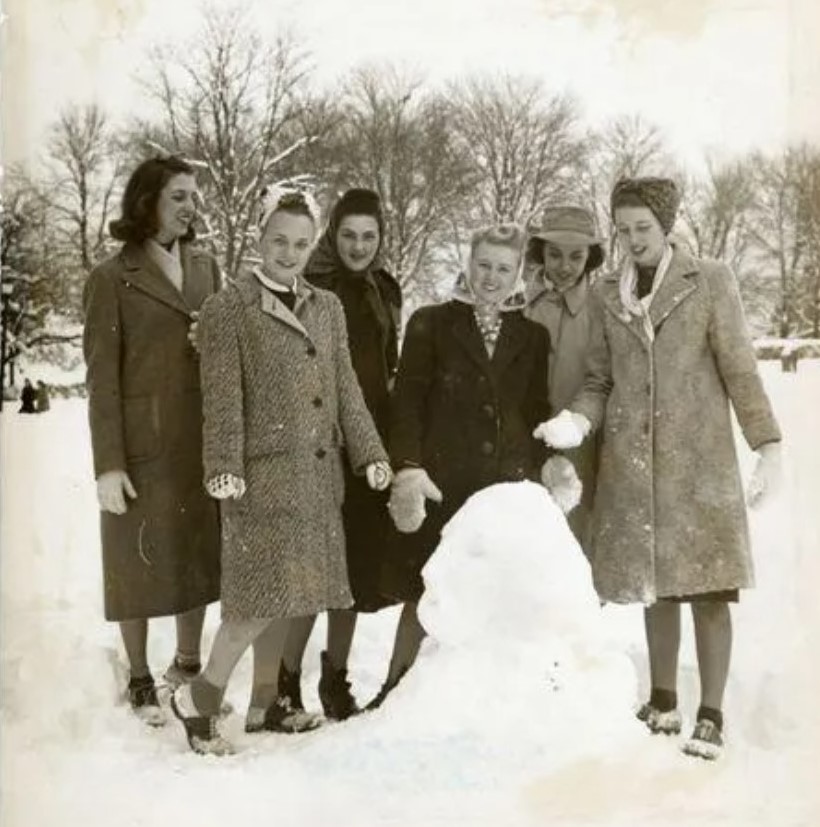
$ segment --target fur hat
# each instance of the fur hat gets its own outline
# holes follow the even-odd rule
[[[616,183],[611,195],[611,213],[614,217],[615,209],[622,206],[645,206],[655,215],[666,234],[670,232],[675,222],[681,199],[678,187],[672,179],[652,177],[642,177],[638,178],[622,178]]]

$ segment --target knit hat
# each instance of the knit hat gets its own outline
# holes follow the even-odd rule
[[[611,196],[611,212],[613,216],[616,208],[623,206],[645,206],[655,215],[666,235],[670,232],[675,222],[681,199],[680,193],[674,181],[668,178],[643,177],[639,178],[622,178],[616,183]]]
[[[584,208],[577,206],[559,206],[546,208],[541,215],[530,220],[527,227],[528,237],[526,253],[527,263],[543,264],[543,242],[548,241],[556,244],[587,245],[590,249],[586,270],[590,272],[600,266],[604,261],[603,240],[597,233],[593,214]]]

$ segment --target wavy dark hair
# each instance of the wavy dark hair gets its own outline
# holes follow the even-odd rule
[[[527,264],[534,265],[544,265],[544,248],[546,243],[543,239],[536,237],[531,237],[527,243],[525,258]],[[588,274],[599,268],[605,261],[605,255],[603,246],[600,243],[590,244],[588,258],[583,271],[584,274]]]
[[[109,231],[112,237],[120,241],[140,243],[154,236],[158,231],[157,208],[160,194],[171,178],[179,174],[194,175],[194,168],[183,159],[177,156],[151,158],[141,163],[131,175],[126,185],[121,204],[121,217],[109,222]],[[196,235],[192,225],[179,240],[183,242],[192,241]]]

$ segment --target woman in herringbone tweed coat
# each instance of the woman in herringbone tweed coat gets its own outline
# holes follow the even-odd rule
[[[302,281],[301,275],[315,236],[318,215],[305,195],[276,191],[263,200],[259,225],[263,266],[245,274],[204,306],[200,322],[204,417],[204,479],[209,492],[222,501],[222,627],[218,630],[209,662],[200,679],[174,697],[175,711],[183,719],[193,749],[218,753],[227,748],[212,726],[228,679],[241,653],[252,643],[264,650],[269,679],[260,681],[259,668],[246,727],[249,731],[303,729],[315,724],[309,715],[294,713],[276,700],[279,663],[289,618],[350,606],[352,598],[346,571],[344,532],[341,511],[344,496],[343,447],[354,472],[366,475],[372,487],[387,487],[390,474],[386,453],[364,401],[349,356],[343,310],[337,298]]]

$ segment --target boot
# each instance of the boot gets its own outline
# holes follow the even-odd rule
[[[333,720],[342,721],[356,714],[360,711],[350,689],[350,683],[347,677],[347,669],[336,670],[330,660],[325,650],[321,654],[321,675],[318,687],[320,700],[326,717]]]
[[[188,683],[200,673],[201,669],[201,664],[199,661],[188,663],[181,662],[178,656],[176,656],[164,674],[163,678],[168,687],[173,691],[184,683]]]
[[[160,727],[165,725],[167,719],[159,703],[153,677],[150,675],[137,678],[130,678],[128,686],[128,698],[131,707],[139,719],[148,725],[154,727]]]
[[[289,701],[290,709],[294,711],[304,711],[304,706],[301,695],[301,670],[289,671],[283,662],[280,666],[278,682],[278,689],[279,697]]]
[[[291,734],[305,732],[318,728],[322,722],[321,716],[292,708],[288,699],[283,696],[275,700],[271,706],[266,709],[254,707],[249,708],[246,718],[245,729],[246,733],[275,732]]]
[[[648,729],[654,734],[676,735],[680,733],[682,724],[680,712],[676,709],[665,711],[661,711],[649,703],[644,703],[636,713],[637,720],[644,722]]]
[[[185,683],[178,688],[171,694],[171,708],[174,714],[183,725],[190,748],[198,754],[222,756],[234,754],[233,746],[219,733],[217,726],[218,717],[214,715],[202,715],[192,698],[190,683]]]
[[[692,756],[699,757],[705,760],[716,760],[722,754],[724,743],[720,727],[712,720],[701,718],[696,723],[692,735],[684,744],[682,748],[683,753]]]

